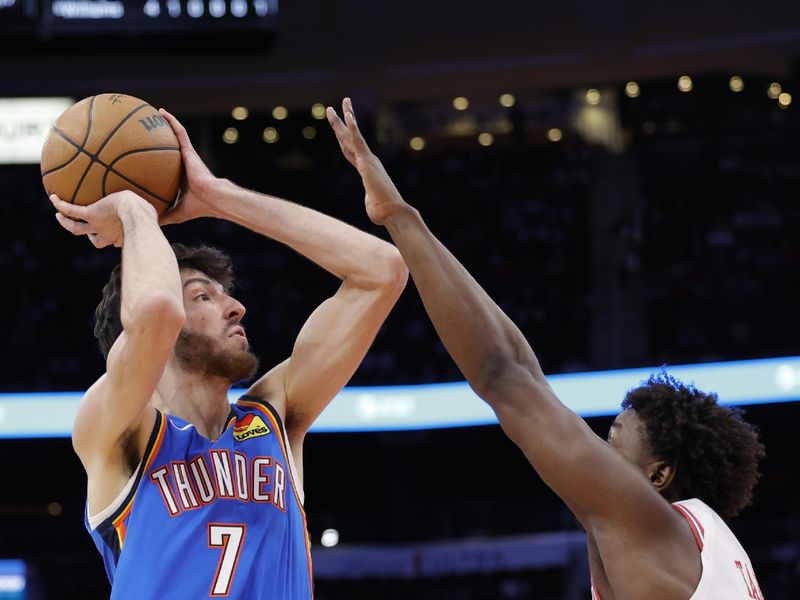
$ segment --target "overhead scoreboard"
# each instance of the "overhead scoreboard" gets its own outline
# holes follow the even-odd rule
[[[277,26],[279,11],[278,0],[0,0],[0,34],[4,39],[16,39],[26,49],[33,48],[35,44],[56,45],[96,52],[102,52],[132,38],[169,39],[176,49],[197,39],[217,38],[218,42],[212,46],[215,51],[237,46],[244,40],[260,39],[267,42]],[[98,47],[96,41],[104,37],[103,46]]]

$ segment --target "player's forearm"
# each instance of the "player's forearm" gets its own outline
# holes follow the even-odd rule
[[[390,284],[398,279],[398,275],[404,275],[405,267],[396,250],[390,244],[338,220],[309,208],[271,196],[249,191],[226,181],[217,188],[215,206],[216,216],[236,223],[285,244],[341,279],[359,288],[372,289]]]
[[[544,380],[538,361],[522,335],[517,328],[445,246],[430,232],[417,210],[410,208],[390,218],[384,223],[404,259],[434,326],[448,351],[472,387],[481,395],[512,366],[522,365],[538,379]]]
[[[175,255],[159,227],[155,210],[143,200],[133,197],[130,201],[121,202],[118,211],[124,234],[124,241],[122,251],[122,279],[121,316],[123,327],[127,329],[135,324],[138,319],[152,310],[174,314],[176,320],[183,320],[183,305],[179,271]]]

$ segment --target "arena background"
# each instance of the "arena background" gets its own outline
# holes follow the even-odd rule
[[[281,2],[276,16],[238,29],[208,17],[179,21],[154,34],[141,24],[94,22],[84,29],[30,13],[46,4],[0,1],[0,98],[82,97],[107,91],[134,94],[179,116],[214,173],[246,186],[301,202],[382,236],[363,214],[363,191],[326,125],[310,112],[315,103],[338,105],[344,94],[353,97],[362,127],[404,195],[422,211],[432,228],[522,329],[549,374],[800,355],[798,299],[800,132],[800,6],[795,3],[566,1],[562,3],[341,1]],[[306,497],[320,599],[565,599],[588,598],[588,578],[580,532],[571,516],[496,425],[389,432],[311,433],[306,446]],[[104,368],[91,333],[92,315],[102,284],[118,258],[117,250],[97,250],[59,229],[43,191],[37,164],[2,164],[0,393],[82,391]],[[108,598],[109,589],[101,562],[83,526],[85,476],[67,438],[0,439],[0,598]],[[284,359],[305,316],[337,286],[333,279],[281,246],[226,223],[206,221],[168,228],[169,239],[217,244],[234,256],[250,334],[264,366]],[[768,451],[753,505],[732,525],[753,560],[766,599],[800,598],[800,501],[796,436],[800,403],[748,405],[747,418],[759,426]],[[463,379],[439,342],[410,283],[351,385],[414,385]],[[9,145],[21,134],[12,124],[0,126],[0,144]],[[13,590],[22,560],[28,596]],[[339,545],[323,549],[321,535],[337,529]],[[611,418],[592,417],[591,427],[604,436]],[[233,119],[233,107],[247,107],[248,119]],[[789,387],[800,399],[800,371]],[[453,104],[458,96],[469,102],[462,111]],[[48,416],[31,412],[31,424]]]

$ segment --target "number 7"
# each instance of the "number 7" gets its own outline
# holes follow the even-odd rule
[[[210,597],[225,597],[229,595],[232,583],[246,531],[246,524],[234,524],[208,523],[208,548],[223,548],[211,590]]]

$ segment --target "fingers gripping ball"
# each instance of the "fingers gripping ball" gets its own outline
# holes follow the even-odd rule
[[[126,190],[135,192],[153,204],[159,213],[163,212],[176,197],[182,173],[182,162],[179,144],[170,126],[157,110],[142,100],[122,94],[99,94],[79,101],[60,115],[46,137],[41,156],[41,169],[44,186],[48,194],[56,194],[63,200],[80,205],[88,205],[111,193]]]

